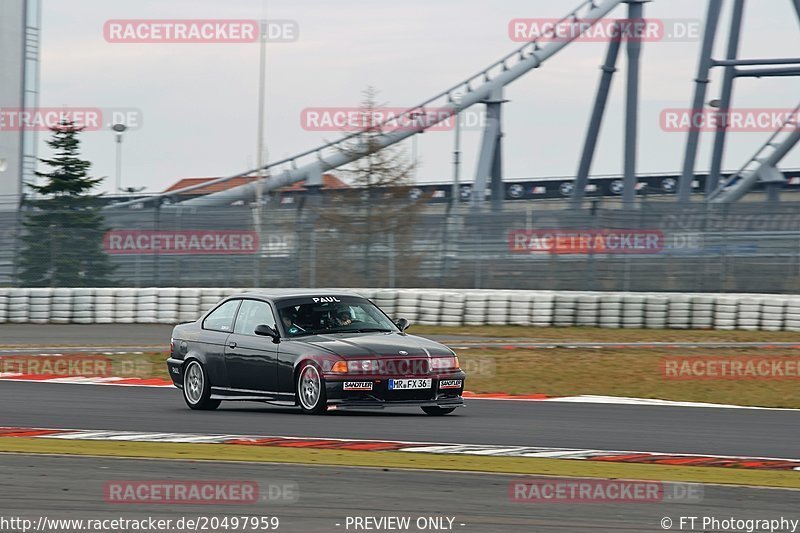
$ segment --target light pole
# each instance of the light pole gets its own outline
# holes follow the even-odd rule
[[[115,192],[120,192],[122,189],[122,134],[129,128],[124,124],[115,124],[110,128],[115,131],[117,135],[117,180]]]
[[[126,125],[119,123],[112,125],[112,129],[116,134],[116,175],[115,192],[118,193],[122,191],[122,141],[123,133],[128,129]]]
[[[453,103],[457,105],[458,109],[454,115],[455,121],[455,128],[453,168],[453,182],[451,190],[451,207],[454,211],[457,210],[460,200],[460,178],[461,156],[461,119],[460,110],[461,94],[453,96]]]
[[[265,107],[265,61],[266,49],[267,27],[266,21],[262,21],[260,28],[259,76],[258,93],[258,118],[257,141],[257,170],[256,199],[257,209],[260,222],[261,209],[263,194],[263,169],[264,163],[263,159],[264,153],[264,129]]]
[[[265,107],[265,65],[267,30],[266,20],[262,20],[260,27],[259,76],[258,91],[258,117],[257,140],[257,169],[255,199],[256,204],[255,215],[255,228],[260,248],[256,261],[256,267],[257,271],[254,280],[257,286],[261,286],[261,279],[263,239],[262,225],[263,215],[263,204],[264,152],[264,129]]]

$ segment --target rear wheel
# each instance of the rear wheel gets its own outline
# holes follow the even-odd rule
[[[436,406],[425,406],[421,409],[427,414],[433,416],[441,416],[446,415],[454,411],[456,408],[444,408]]]
[[[210,384],[207,374],[202,365],[197,360],[192,360],[186,366],[184,370],[183,387],[183,395],[186,403],[190,409],[197,410],[214,410],[221,404],[220,400],[211,399]]]
[[[299,404],[304,413],[316,415],[327,413],[327,398],[324,379],[321,376],[318,368],[309,362],[299,371],[296,390]]]

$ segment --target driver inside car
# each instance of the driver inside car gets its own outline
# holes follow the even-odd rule
[[[282,315],[282,320],[283,324],[287,331],[288,335],[295,335],[305,331],[305,329],[296,324],[297,318],[297,312],[293,309],[289,307]]]
[[[336,310],[334,321],[334,326],[339,327],[347,326],[352,324],[353,320],[351,313],[349,308],[340,308]]]

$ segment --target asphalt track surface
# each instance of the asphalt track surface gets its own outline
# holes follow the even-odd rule
[[[90,351],[119,350],[122,346],[127,350],[147,351],[166,349],[173,326],[161,324],[98,324],[86,325],[64,324],[0,324],[0,353],[7,352],[19,353],[34,352],[49,353],[63,351],[64,347],[81,348]],[[602,342],[560,341],[533,338],[501,339],[494,337],[459,335],[424,335],[427,337],[449,345],[456,349],[460,347],[500,347],[507,345],[523,348],[620,348],[645,346],[651,348],[667,347],[686,348],[750,348],[767,346],[771,348],[800,349],[800,343],[792,342],[635,342],[622,343]]]
[[[443,418],[426,417],[419,409],[331,413],[323,417],[301,416],[298,410],[255,403],[224,402],[218,412],[191,412],[184,404],[179,390],[171,389],[16,382],[0,381],[0,426],[174,432],[400,440],[405,441],[557,447],[588,449],[707,454],[800,459],[800,411],[756,410],[684,407],[471,400],[454,414]],[[54,325],[10,324],[0,325],[0,345],[15,344],[26,345],[164,343],[172,328],[164,325]]]
[[[208,412],[191,411],[186,406],[178,389],[1,381],[0,386],[0,426],[162,432],[398,440],[420,442],[534,446],[588,449],[725,455],[800,459],[800,412],[792,411],[538,402],[467,400],[467,406],[446,417],[429,417],[416,408],[379,411],[342,411],[316,417],[302,415],[297,409],[250,402],[224,402],[219,410]]]
[[[4,479],[0,486],[0,517],[24,517],[36,521],[42,516],[52,519],[143,519],[149,517],[176,521],[183,517],[275,516],[281,521],[278,531],[305,532],[354,531],[346,528],[347,516],[409,516],[413,522],[422,517],[454,517],[452,530],[468,533],[499,532],[620,532],[663,531],[660,524],[663,517],[670,517],[677,526],[680,516],[756,519],[800,518],[800,491],[710,486],[704,486],[702,501],[694,503],[602,503],[584,504],[511,502],[508,484],[513,480],[542,478],[485,474],[284,465],[223,463],[18,455],[0,455],[0,470]],[[105,501],[104,490],[106,483],[128,480],[228,480],[256,482],[264,494],[269,486],[293,487],[299,497],[294,501],[269,501],[246,505],[136,504],[116,504]]]
[[[164,347],[169,345],[169,340],[173,327],[169,325],[157,324],[100,324],[84,325],[62,324],[0,324],[0,345],[59,346],[63,345],[84,346],[114,346],[118,345],[133,346],[159,346]]]
[[[702,503],[563,504],[521,503],[509,501],[509,481],[522,477],[468,473],[325,467],[0,454],[0,517],[57,518],[172,518],[207,516],[277,516],[281,521],[280,531],[354,531],[344,527],[347,516],[455,517],[454,531],[485,532],[662,531],[662,517],[701,516],[750,519],[791,518],[800,506],[800,491],[706,486]],[[472,400],[451,416],[436,419],[410,409],[380,412],[337,412],[321,417],[302,416],[297,410],[252,403],[226,403],[215,412],[192,412],[186,407],[177,389],[34,383],[0,381],[0,426],[343,438],[512,445],[767,457],[800,458],[800,412],[792,411]],[[255,480],[262,486],[272,483],[295,483],[301,497],[296,503],[272,502],[246,506],[206,505],[110,504],[103,499],[103,485],[110,480]],[[169,326],[39,326],[0,326],[0,345],[163,345]]]

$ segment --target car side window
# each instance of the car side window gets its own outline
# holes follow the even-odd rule
[[[231,300],[221,305],[205,318],[203,322],[203,329],[230,333],[232,330],[234,317],[241,300]]]
[[[254,300],[243,300],[242,304],[239,309],[234,329],[234,333],[246,335],[255,335],[254,331],[258,325],[266,324],[276,329],[276,321],[272,310],[269,304],[265,302]]]

